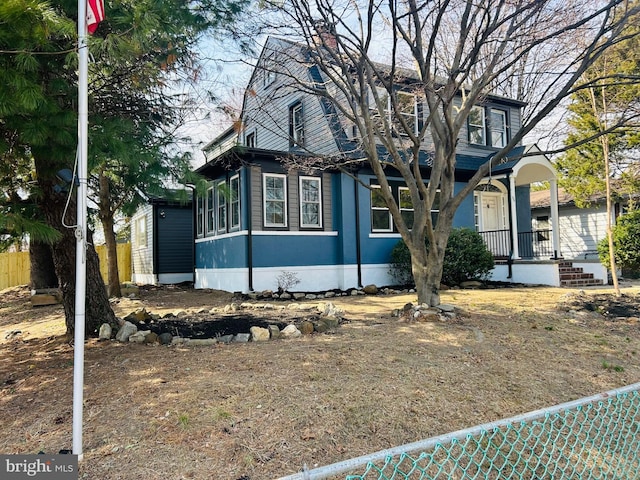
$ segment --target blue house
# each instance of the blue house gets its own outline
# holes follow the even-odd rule
[[[206,163],[197,170],[212,181],[206,197],[197,199],[196,212],[195,286],[245,292],[277,288],[278,278],[285,272],[298,278],[297,290],[312,291],[358,287],[368,284],[393,285],[389,272],[390,252],[400,238],[387,207],[382,199],[376,178],[358,147],[357,133],[352,124],[323,99],[291,86],[291,76],[315,82],[325,81],[319,69],[295,55],[299,46],[288,41],[270,38],[264,48],[245,94],[240,129],[230,128],[204,148]],[[557,217],[557,197],[552,197],[544,247],[538,241],[541,236],[532,230],[530,184],[547,180],[556,192],[555,171],[549,160],[534,147],[517,147],[463,202],[454,217],[454,226],[475,228],[480,233],[498,261],[494,279],[517,282],[559,284],[560,249],[558,232],[554,227]],[[519,129],[523,102],[489,94],[471,113],[467,127],[460,134],[455,175],[457,190],[461,189],[482,164],[507,143],[511,132]],[[309,154],[328,156],[350,152],[354,160],[348,172],[307,167],[296,168],[294,159],[302,159]],[[393,193],[405,218],[412,218],[413,210],[401,176],[389,171],[388,175]],[[409,107],[402,114],[418,125],[425,109],[415,95],[407,91],[406,102]],[[429,171],[429,144],[425,141],[424,159],[420,164],[427,179]],[[438,215],[437,201],[431,214]]]

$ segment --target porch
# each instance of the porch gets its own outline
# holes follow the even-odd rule
[[[513,249],[511,232],[506,229],[493,231],[479,232],[488,248],[494,255],[496,265],[491,276],[491,280],[515,283],[536,284],[567,287],[583,287],[603,285],[607,282],[607,271],[597,260],[567,261],[558,257],[557,251],[553,249],[552,232],[548,229],[542,229],[517,233],[518,250],[520,258],[514,260],[512,256]]]

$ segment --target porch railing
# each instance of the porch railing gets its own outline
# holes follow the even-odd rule
[[[518,232],[517,236],[518,240],[518,253],[521,258],[549,258],[554,255],[551,230],[536,230],[528,232]],[[510,235],[510,230],[495,230],[479,232],[488,248],[496,258],[508,258],[512,252]]]

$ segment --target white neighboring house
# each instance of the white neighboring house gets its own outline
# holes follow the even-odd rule
[[[606,269],[599,261],[597,250],[597,244],[607,236],[607,215],[606,202],[604,197],[593,198],[590,207],[578,208],[572,196],[563,189],[558,187],[558,219],[561,250],[561,257],[572,262],[575,267],[581,267],[586,272],[596,273],[596,278],[607,278]],[[550,190],[532,191],[530,197],[532,224],[534,230],[544,229],[548,224],[550,216]],[[614,215],[614,222],[624,212],[627,205],[627,198],[613,203]]]

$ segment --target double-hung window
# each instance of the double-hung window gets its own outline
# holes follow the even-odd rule
[[[204,232],[205,211],[204,206],[204,198],[198,194],[196,202],[197,230],[197,236],[199,237],[203,236]]]
[[[263,174],[263,195],[264,221],[265,227],[287,227],[287,188],[286,175],[280,174]]]
[[[390,124],[394,125],[395,129],[399,135],[407,135],[409,129],[413,134],[417,134],[418,128],[418,121],[416,95],[404,92],[397,92],[396,97],[397,106],[395,112],[394,112],[389,98],[389,105],[388,110],[390,117]],[[398,119],[401,116],[407,125],[407,129],[404,129]]]
[[[256,146],[256,133],[254,132],[250,132],[252,133],[247,134],[245,138],[245,143],[248,148],[255,148]]]
[[[301,102],[298,102],[290,107],[289,116],[289,124],[290,146],[293,147],[303,147],[305,143],[303,106]]]
[[[235,175],[229,179],[229,197],[230,219],[230,230],[236,230],[240,228],[240,180],[239,175]]]
[[[401,215],[406,225],[410,230],[413,226],[414,218],[414,209],[409,189],[406,187],[399,187],[398,190],[399,204]]]
[[[206,233],[211,234],[215,233],[215,224],[214,195],[214,188],[212,187],[207,190],[206,203]]]
[[[276,78],[275,63],[275,53],[271,53],[266,60],[263,69],[263,87],[266,88],[274,82]]]
[[[468,117],[468,135],[470,144],[482,145],[486,145],[486,136],[485,113],[484,107],[480,106],[474,106],[471,110]]]
[[[146,216],[142,216],[137,218],[135,224],[135,229],[136,241],[135,243],[137,247],[147,247],[147,239]]]
[[[372,226],[372,232],[391,232],[393,231],[391,214],[382,194],[381,187],[380,185],[371,185],[371,206],[372,214],[371,218]]]
[[[491,146],[501,148],[507,144],[507,116],[505,111],[497,109],[491,109],[490,114]]]
[[[217,231],[220,233],[225,232],[227,228],[227,191],[225,181],[217,183],[216,194],[216,211]]]
[[[311,177],[301,176],[299,179],[300,201],[300,226],[304,228],[318,228],[322,227],[321,183],[321,179],[317,177]]]

